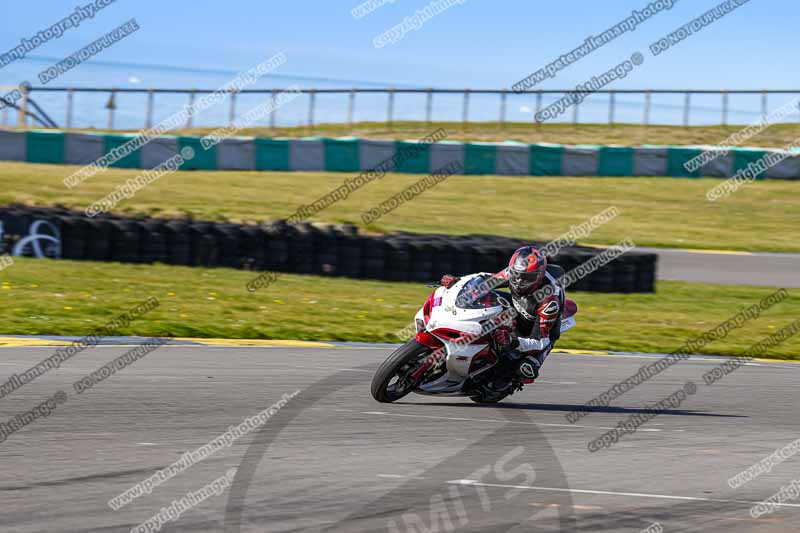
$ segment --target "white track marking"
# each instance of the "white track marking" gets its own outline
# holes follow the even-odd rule
[[[374,373],[374,370],[357,369],[349,368],[323,367],[319,366],[293,365],[289,365],[289,368],[306,369],[322,370],[333,371],[347,371],[369,373]]]
[[[572,357],[583,357],[594,358],[601,357],[625,359],[639,359],[650,360],[663,358],[669,354],[626,353],[584,354],[572,354],[560,353],[560,355],[564,355]],[[718,364],[726,361],[730,359],[736,359],[736,356],[728,356],[722,355],[712,356],[690,355],[689,359],[682,361],[682,363],[714,363]],[[757,363],[744,363],[744,365],[751,366],[761,366],[768,367],[783,363],[789,363],[785,366],[797,368],[797,362],[776,359],[771,361],[762,360]],[[559,353],[555,351],[551,353]],[[778,367],[783,368],[784,366]]]
[[[378,474],[377,477],[397,479],[408,479],[423,480],[427,478],[421,477],[404,475],[392,474]]]
[[[447,484],[471,485],[484,487],[547,491],[556,492],[566,492],[578,494],[586,494],[618,496],[691,501],[697,501],[727,503],[738,503],[750,505],[756,505],[764,501],[752,501],[681,496],[653,494],[590,490],[547,487],[535,486],[513,485],[484,483],[476,480],[465,479],[448,481]],[[774,505],[787,507],[800,508],[800,504],[782,503],[777,503]]]
[[[390,416],[435,419],[458,421],[487,422],[492,423],[530,425],[553,427],[592,429],[604,429],[608,430],[616,428],[599,426],[589,426],[569,424],[560,424],[533,422],[529,422],[489,419],[479,419],[460,417],[450,417],[427,415],[419,415],[409,414],[391,413],[379,411],[368,411],[361,414],[386,415]],[[679,430],[666,430],[651,428],[640,428],[636,432],[651,432],[674,431],[681,431]]]
[[[558,508],[562,506],[557,503],[535,502],[529,502],[528,505],[532,507]],[[584,510],[588,511],[595,510],[600,510],[604,508],[602,506],[590,505],[583,505],[573,504],[571,507],[576,510]]]

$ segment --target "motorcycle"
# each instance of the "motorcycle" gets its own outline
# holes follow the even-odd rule
[[[375,373],[371,385],[371,394],[376,401],[387,403],[393,402],[412,392],[424,395],[451,396],[466,396],[478,403],[495,403],[522,389],[524,384],[518,375],[500,371],[499,349],[491,332],[500,327],[512,328],[516,314],[510,294],[492,289],[490,281],[491,274],[482,273],[465,276],[450,288],[440,286],[433,291],[415,316],[416,335],[388,357]],[[566,299],[560,322],[560,332],[565,332],[575,326],[576,303]],[[503,380],[503,386],[497,386],[497,379]]]

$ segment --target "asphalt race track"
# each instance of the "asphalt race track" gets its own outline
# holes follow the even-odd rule
[[[699,250],[688,250],[645,248],[636,249],[658,254],[657,275],[658,279],[733,285],[752,285],[791,288],[800,288],[800,254],[753,252],[710,252]]]
[[[71,384],[129,349],[118,346],[90,349],[0,399],[2,422],[63,390],[68,401],[0,442],[0,525],[3,532],[127,532],[176,500],[238,467],[232,486],[190,509],[159,530],[168,532],[387,531],[639,531],[659,522],[665,531],[798,531],[800,499],[792,501],[759,518],[750,517],[750,508],[796,478],[799,458],[794,456],[736,490],[726,480],[800,437],[797,391],[800,386],[800,364],[760,362],[741,368],[709,387],[700,376],[720,362],[704,358],[682,362],[572,425],[565,414],[654,359],[650,356],[551,355],[540,382],[495,407],[480,406],[465,398],[438,398],[410,395],[397,404],[376,404],[368,393],[372,372],[390,351],[385,347],[296,348],[164,346],[78,395]],[[114,512],[106,502],[126,489],[296,390],[302,391],[260,427]],[[590,454],[586,445],[631,414],[683,387],[688,380],[697,384],[697,392],[610,447]],[[53,354],[54,347],[0,348],[3,380]]]

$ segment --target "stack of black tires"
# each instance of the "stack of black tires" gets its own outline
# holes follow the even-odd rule
[[[6,250],[22,237],[34,220],[46,219],[60,229],[63,259],[139,263],[159,263],[190,266],[217,267],[409,282],[431,282],[446,273],[461,275],[474,272],[496,272],[505,267],[512,252],[529,241],[490,235],[469,235],[457,236],[418,234],[400,232],[386,235],[364,235],[353,225],[290,224],[280,220],[257,225],[222,223],[184,219],[125,218],[120,216],[104,215],[89,219],[81,213],[62,208],[38,208],[16,205],[0,208]],[[602,267],[574,282],[569,289],[598,292],[653,292],[655,288],[656,254],[629,251]],[[569,272],[604,250],[574,246],[561,249],[551,260]]]

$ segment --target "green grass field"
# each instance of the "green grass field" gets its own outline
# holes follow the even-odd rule
[[[582,244],[611,244],[629,237],[639,246],[786,252],[800,250],[800,196],[797,183],[782,181],[753,182],[726,199],[712,204],[705,199],[705,192],[721,181],[713,179],[454,176],[375,222],[368,230],[379,232],[398,230],[452,234],[486,233],[541,240],[553,238],[609,207],[617,206],[623,214],[585,239]],[[345,173],[200,171],[185,171],[163,177],[116,207],[120,213],[166,216],[188,215],[208,220],[260,221],[290,216],[299,205],[308,204],[340,185],[350,174]],[[0,205],[16,202],[43,206],[61,204],[81,210],[141,171],[112,169],[89,179],[77,188],[67,189],[61,180],[79,167],[0,162]],[[311,221],[361,223],[361,214],[420,179],[421,175],[389,174],[381,180],[369,184],[314,216]]]
[[[419,284],[391,283],[283,274],[273,285],[250,294],[244,286],[256,273],[226,269],[208,269],[153,265],[131,265],[17,258],[15,264],[0,272],[0,293],[4,304],[0,309],[0,334],[85,335],[150,296],[158,298],[161,306],[133,322],[118,334],[223,338],[248,338],[371,341],[403,341],[395,333],[409,324],[431,289]],[[773,292],[771,288],[737,287],[659,281],[657,293],[627,295],[574,292],[570,294],[579,304],[578,326],[564,336],[558,346],[568,348],[658,352],[669,352]],[[703,353],[734,355],[800,317],[800,297],[792,296],[728,336],[704,347]],[[800,338],[795,337],[768,352],[769,357],[800,359]]]
[[[569,124],[544,124],[508,122],[503,125],[497,122],[470,123],[466,127],[460,122],[439,122],[403,121],[396,122],[390,127],[382,122],[358,122],[350,126],[345,124],[319,124],[310,129],[304,126],[271,129],[262,127],[242,129],[240,135],[267,137],[298,137],[311,135],[336,137],[349,136],[374,139],[419,139],[437,128],[446,128],[449,140],[472,141],[500,141],[511,140],[528,143],[547,142],[561,144],[603,144],[638,145],[647,144],[670,145],[717,144],[747,125],[711,126],[645,126],[633,124],[580,124],[576,126]],[[785,147],[800,136],[797,124],[776,124],[746,142],[746,146],[771,147]],[[200,136],[211,132],[215,128],[193,128],[176,131],[175,134]]]

